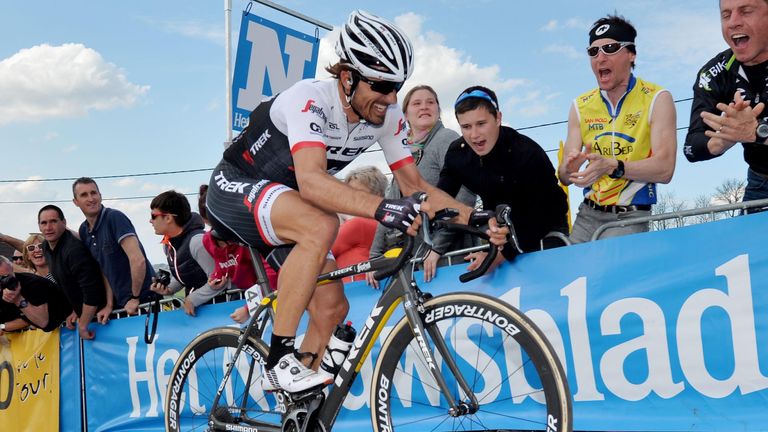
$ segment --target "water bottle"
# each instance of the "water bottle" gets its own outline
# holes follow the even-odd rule
[[[351,325],[351,321],[348,321],[344,324],[339,324],[331,337],[322,359],[320,370],[333,377],[338,373],[351,348],[353,342],[356,336],[356,331]]]

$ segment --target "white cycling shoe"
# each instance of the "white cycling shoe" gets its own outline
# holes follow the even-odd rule
[[[282,390],[291,393],[297,393],[317,386],[331,384],[334,379],[324,374],[322,376],[315,371],[306,367],[302,362],[297,359],[292,352],[281,357],[277,364],[273,369],[265,370],[262,379],[262,388],[266,391],[271,391]]]

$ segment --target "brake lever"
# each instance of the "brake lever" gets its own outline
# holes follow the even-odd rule
[[[406,235],[406,240],[401,252],[391,265],[383,269],[375,271],[373,275],[374,279],[381,280],[390,276],[396,273],[404,266],[405,262],[411,258],[414,245],[414,239],[411,235]],[[427,198],[427,194],[423,192],[415,192],[412,196],[416,198],[421,202],[424,202]],[[428,215],[424,212],[420,212],[422,219],[422,228],[429,220]],[[422,232],[428,232],[423,230]]]

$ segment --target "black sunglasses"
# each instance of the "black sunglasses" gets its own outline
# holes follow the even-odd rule
[[[12,260],[15,261],[23,261],[23,257],[21,256],[12,256]]]
[[[393,91],[398,92],[403,86],[405,82],[381,81],[373,81],[365,77],[358,73],[356,73],[357,78],[362,81],[366,83],[370,86],[372,90],[378,93],[386,95],[390,94]]]
[[[587,48],[587,52],[590,57],[596,57],[600,51],[607,55],[612,55],[617,53],[623,48],[627,46],[634,45],[634,43],[628,42],[613,42],[615,43],[610,43],[599,46],[593,46]]]

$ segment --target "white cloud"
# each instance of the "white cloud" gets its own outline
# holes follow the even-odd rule
[[[542,31],[553,31],[557,29],[558,29],[558,20],[550,20],[543,26],[541,28]]]
[[[406,13],[395,18],[395,22],[409,37],[414,47],[415,70],[400,93],[402,98],[409,89],[419,84],[428,84],[436,90],[441,101],[443,122],[449,127],[458,130],[458,125],[453,114],[452,103],[462,90],[472,85],[483,85],[495,90],[503,106],[509,106],[512,111],[505,113],[509,115],[523,114],[531,111],[529,107],[520,108],[517,104],[507,104],[507,100],[530,99],[525,93],[523,89],[533,84],[530,80],[520,79],[504,78],[499,65],[489,65],[483,66],[473,61],[469,55],[446,45],[444,36],[438,33],[423,30],[424,17],[413,13]],[[323,69],[326,65],[335,63],[338,59],[335,53],[334,46],[338,36],[338,30],[334,30],[321,39],[320,44],[317,77],[329,76]],[[548,107],[544,104],[537,109],[538,113],[548,112]]]
[[[78,145],[71,145],[61,149],[62,153],[71,153],[76,151],[79,147]]]
[[[142,86],[129,82],[124,71],[112,63],[106,62],[98,52],[81,44],[65,44],[57,47],[44,44],[21,50],[12,56],[0,61],[0,92],[3,96],[3,102],[0,106],[0,125],[24,121],[38,121],[49,118],[83,117],[91,110],[104,110],[122,106],[130,106],[149,91],[149,86]]]

